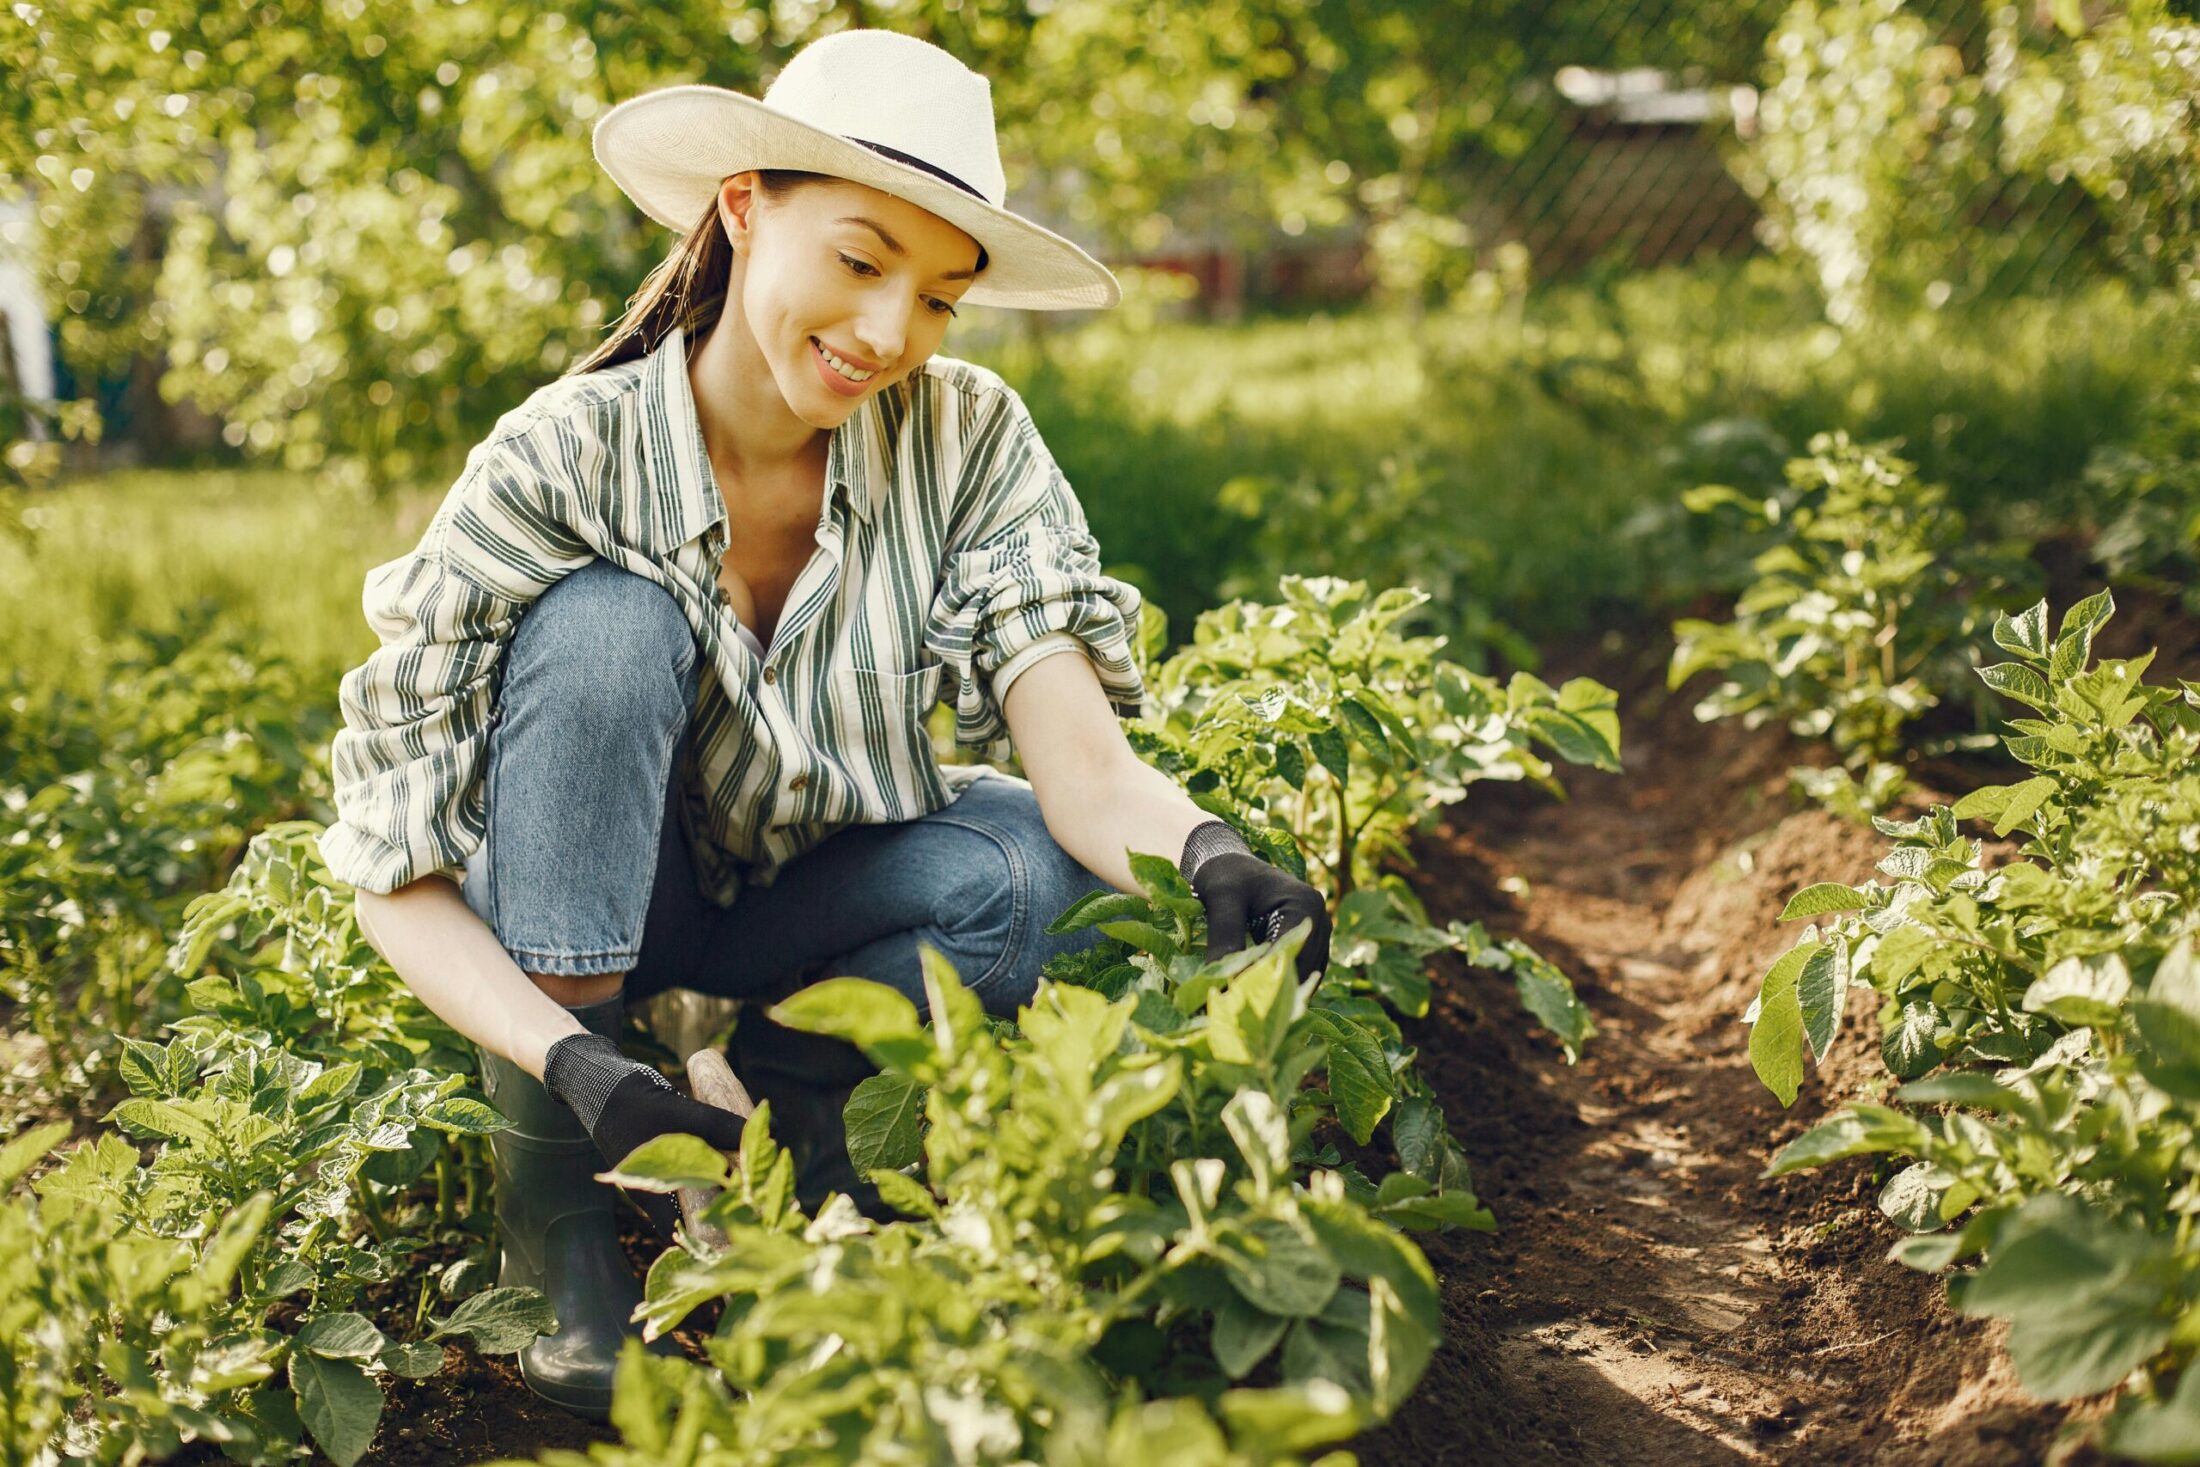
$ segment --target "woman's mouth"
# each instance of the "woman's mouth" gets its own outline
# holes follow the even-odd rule
[[[831,352],[816,337],[811,337],[812,358],[822,379],[828,387],[839,395],[853,397],[862,395],[869,382],[879,374],[875,371],[864,371],[851,366]]]

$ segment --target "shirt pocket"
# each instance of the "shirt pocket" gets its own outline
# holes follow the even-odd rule
[[[903,673],[849,665],[827,690],[830,725],[836,733],[836,754],[876,821],[899,821],[917,818],[947,803],[948,795],[925,722],[938,700],[946,667],[936,662]]]

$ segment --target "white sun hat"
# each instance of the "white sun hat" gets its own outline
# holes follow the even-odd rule
[[[964,230],[986,250],[988,264],[961,300],[973,304],[1035,310],[1106,309],[1120,302],[1120,286],[1111,272],[1072,242],[1008,210],[989,81],[946,51],[916,38],[877,29],[850,29],[815,40],[789,60],[760,100],[708,84],[671,86],[630,99],[609,110],[593,131],[595,159],[648,217],[682,232],[694,228],[727,176],[751,169],[803,170],[846,178],[909,201]]]

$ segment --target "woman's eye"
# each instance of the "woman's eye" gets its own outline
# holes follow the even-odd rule
[[[880,274],[876,268],[863,261],[839,253],[836,257],[860,276]],[[960,315],[949,302],[935,298],[929,298],[928,303],[935,315],[954,316]]]

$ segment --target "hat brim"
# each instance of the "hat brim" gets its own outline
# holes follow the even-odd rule
[[[823,173],[865,184],[909,201],[962,229],[985,248],[988,266],[960,299],[969,304],[1033,310],[1106,309],[1121,301],[1120,285],[1108,269],[1068,239],[928,174],[723,88],[697,84],[662,88],[617,105],[600,120],[593,133],[594,157],[618,186],[647,216],[677,231],[693,229],[726,177],[750,169],[788,169]]]

